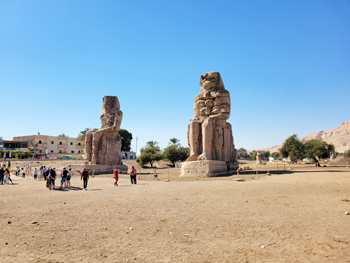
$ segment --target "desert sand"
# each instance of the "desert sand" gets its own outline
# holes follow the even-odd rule
[[[114,180],[111,175],[101,175],[90,178],[87,191],[82,190],[82,183],[77,173],[72,179],[72,189],[49,191],[45,186],[45,182],[33,180],[32,176],[24,180],[13,175],[14,185],[0,185],[1,204],[0,209],[0,262],[170,262],[350,262],[350,215],[345,215],[345,211],[350,211],[350,170],[345,167],[328,167],[298,166],[294,165],[278,172],[271,165],[272,175],[267,177],[261,167],[258,176],[255,170],[244,173],[212,178],[178,178],[179,168],[157,168],[158,179],[153,178],[153,169],[142,169],[138,185],[131,185],[128,175],[121,174],[118,187],[113,186]],[[50,165],[60,169],[70,161],[51,161]],[[246,179],[242,182],[236,181],[237,177]],[[127,161],[127,165],[134,165],[133,161]],[[12,169],[16,166],[17,162],[12,162]]]

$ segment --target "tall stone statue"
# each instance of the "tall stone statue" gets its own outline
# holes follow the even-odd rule
[[[200,83],[201,88],[199,93],[194,100],[194,118],[191,119],[188,129],[188,143],[190,147],[190,155],[185,162],[206,161],[221,161],[221,163],[216,162],[205,162],[210,166],[216,166],[217,173],[223,173],[237,161],[237,151],[234,146],[231,125],[226,121],[230,116],[231,107],[230,94],[225,88],[219,72],[208,72],[200,76]],[[185,164],[180,175],[187,176],[188,172],[198,168],[197,164]],[[208,172],[207,176],[211,176],[211,172]],[[214,170],[210,168],[209,170]]]
[[[105,165],[120,164],[121,138],[119,132],[123,114],[120,110],[120,106],[118,98],[115,96],[105,96],[103,99],[103,103],[101,115],[100,117],[101,121],[101,129],[92,129],[86,133],[85,145],[86,149],[87,161],[91,164],[103,164]]]
[[[237,159],[236,151],[234,146],[231,125],[225,121],[230,117],[231,105],[229,91],[226,91],[219,72],[209,72],[201,75],[200,81],[201,89],[199,95],[195,96],[194,103],[194,117],[190,121],[188,132],[188,141],[191,151],[190,156],[186,161],[207,160],[218,160],[230,162],[236,161]]]

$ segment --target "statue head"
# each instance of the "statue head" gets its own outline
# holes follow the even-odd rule
[[[118,97],[114,96],[105,96],[103,99],[103,104],[101,113],[100,117],[101,121],[101,128],[104,128],[111,127],[114,125],[115,117],[116,112],[120,110],[120,106],[119,102]]]
[[[119,110],[120,108],[120,106],[119,101],[117,96],[104,96],[103,100],[103,104],[102,111],[104,108],[106,112],[107,111],[110,110],[114,108],[114,109]]]
[[[201,91],[199,92],[203,92],[208,91],[212,89],[225,89],[224,85],[219,72],[215,72],[211,71],[213,72],[208,72],[204,74],[201,75],[200,79]]]

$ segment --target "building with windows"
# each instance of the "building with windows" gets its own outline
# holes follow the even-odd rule
[[[28,144],[29,149],[34,151],[34,153],[39,154],[53,153],[58,154],[83,154],[85,150],[85,140],[80,138],[63,137],[59,136],[53,136],[43,135],[37,134],[39,135],[35,135],[21,136],[13,137],[13,140],[19,141],[24,140],[32,142]]]

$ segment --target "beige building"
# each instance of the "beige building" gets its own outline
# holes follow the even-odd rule
[[[83,154],[85,150],[85,140],[80,138],[75,138],[55,136],[39,135],[31,135],[27,136],[21,136],[13,137],[13,140],[29,140],[33,143],[28,144],[29,149],[33,149],[35,153],[40,154],[53,153],[58,154],[62,153],[63,154]],[[33,148],[34,145],[34,150]]]

